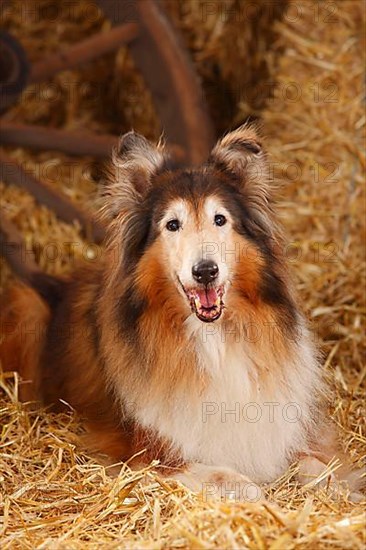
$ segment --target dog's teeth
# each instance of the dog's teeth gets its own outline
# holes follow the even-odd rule
[[[197,310],[198,309],[201,307],[201,303],[198,297],[195,297],[194,300]]]

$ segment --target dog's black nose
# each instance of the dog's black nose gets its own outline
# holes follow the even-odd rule
[[[192,273],[193,277],[196,281],[205,285],[215,280],[218,275],[219,269],[216,263],[212,261],[207,260],[203,260],[195,264],[192,269]]]

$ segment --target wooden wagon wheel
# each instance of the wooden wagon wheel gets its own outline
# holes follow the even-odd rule
[[[15,102],[26,85],[47,80],[62,70],[74,68],[127,44],[135,62],[152,94],[154,104],[160,119],[168,145],[180,160],[192,164],[200,163],[207,157],[213,140],[213,131],[201,89],[187,53],[160,6],[158,0],[135,0],[127,2],[118,0],[96,0],[99,6],[115,26],[108,32],[99,33],[62,51],[55,53],[28,67],[24,52],[14,39],[1,35],[1,43],[5,45],[0,54],[0,66],[7,66],[6,79],[0,82],[0,96],[6,94],[8,105]],[[59,150],[70,155],[88,155],[108,158],[117,136],[95,134],[88,132],[73,132],[27,125],[8,123],[4,117],[1,121],[0,144],[24,146],[37,149]],[[23,186],[35,196],[37,200],[53,209],[58,217],[68,222],[78,220],[88,237],[100,243],[105,231],[93,218],[90,213],[72,203],[66,197],[27,173],[4,153],[0,153],[0,177],[5,183]],[[21,236],[12,223],[1,212],[0,231],[1,254],[5,256],[16,273],[24,280],[31,281],[36,265],[33,259],[24,254],[24,246]],[[12,63],[11,71],[8,67],[10,58]],[[29,78],[24,77],[29,71]]]

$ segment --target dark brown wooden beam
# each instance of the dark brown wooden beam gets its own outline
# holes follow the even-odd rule
[[[0,145],[14,145],[22,147],[27,147],[37,150],[55,150],[60,151],[69,155],[82,156],[91,156],[96,158],[107,159],[111,157],[112,148],[117,145],[119,137],[109,134],[97,134],[87,131],[71,131],[60,129],[7,122],[3,119],[0,124]],[[167,144],[167,148],[173,157],[178,162],[184,162],[184,151],[182,147],[172,144]]]
[[[137,24],[133,23],[125,23],[124,25],[117,26],[106,32],[99,33],[74,45],[52,54],[37,62],[32,65],[30,72],[29,82],[34,83],[41,82],[51,78],[60,71],[73,69],[102,55],[115,50],[123,45],[132,41],[138,36],[139,28]]]
[[[117,145],[118,137],[106,134],[97,134],[86,131],[70,131],[59,129],[30,125],[10,123],[5,121],[1,121],[0,136],[0,143],[3,145],[16,145],[22,147],[27,147],[38,150],[57,150],[65,153],[71,155],[81,156],[85,155],[97,158],[110,158],[113,146]]]

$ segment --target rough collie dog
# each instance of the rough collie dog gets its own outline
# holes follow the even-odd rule
[[[134,467],[158,458],[162,474],[178,479],[195,490],[211,483],[221,496],[234,489],[236,497],[247,498],[248,479],[256,483],[270,482],[282,474],[292,462],[299,461],[299,477],[305,483],[320,473],[338,451],[330,422],[326,422],[322,396],[325,388],[316,354],[292,290],[285,262],[282,237],[274,216],[271,186],[265,152],[254,128],[245,125],[217,142],[206,164],[194,169],[174,169],[163,144],[155,146],[133,131],[123,136],[113,158],[113,165],[103,191],[103,217],[108,220],[109,234],[103,259],[80,268],[69,278],[56,281],[38,277],[31,282],[46,300],[29,287],[17,285],[8,291],[2,317],[4,337],[1,346],[2,364],[8,370],[18,370],[23,381],[22,400],[39,400],[60,410],[67,402],[86,420],[93,446],[117,460],[129,460]]]

